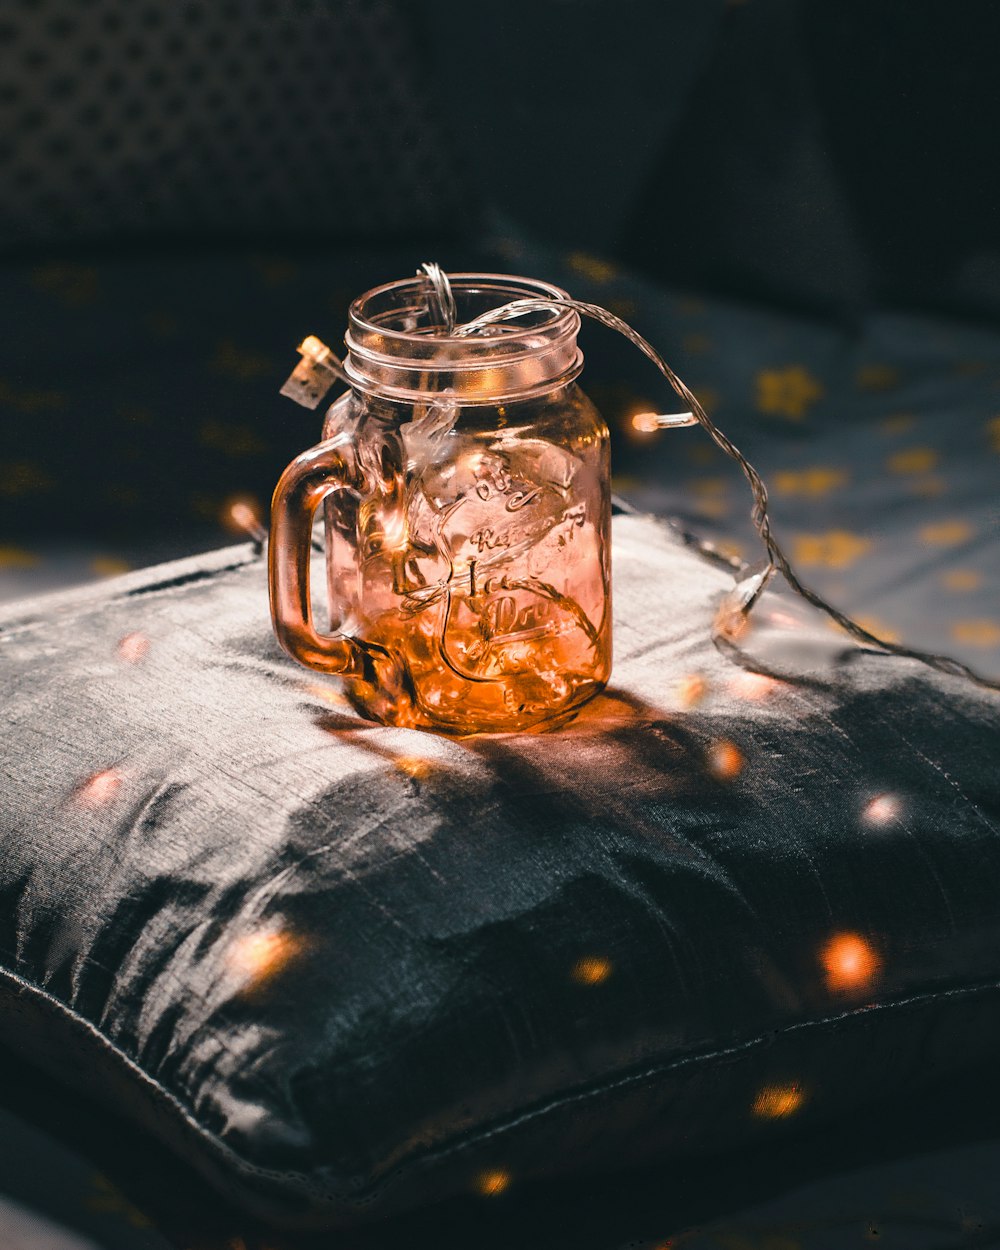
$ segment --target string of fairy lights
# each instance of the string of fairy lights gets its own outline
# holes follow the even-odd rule
[[[968,665],[948,655],[917,649],[877,635],[804,583],[772,529],[766,484],[758,471],[710,417],[693,391],[684,383],[660,353],[628,323],[602,306],[568,297],[537,297],[513,300],[458,326],[456,304],[447,274],[434,262],[425,262],[416,273],[425,280],[429,315],[445,334],[461,339],[487,330],[491,326],[539,312],[571,309],[623,336],[651,361],[686,406],[686,411],[672,414],[642,413],[631,422],[636,430],[647,433],[687,425],[700,425],[725,455],[736,462],[749,485],[753,501],[750,516],[767,556],[763,562],[748,568],[737,560],[729,561],[739,577],[736,585],[721,603],[714,619],[712,637],[717,646],[745,666],[753,667],[753,661],[735,648],[736,641],[745,633],[754,609],[774,575],[779,572],[792,591],[831,620],[855,641],[882,653],[914,660],[940,672],[960,677],[986,689],[1000,690],[1000,680],[981,674]],[[281,391],[308,407],[317,407],[335,380],[344,376],[338,360],[326,345],[312,335],[299,348],[303,359]],[[232,505],[225,520],[248,533],[259,548],[266,539],[266,531],[253,508],[243,501]],[[717,559],[719,553],[715,543],[691,539],[693,544]]]
[[[626,321],[598,305],[570,298],[541,297],[514,301],[484,313],[454,331],[457,337],[469,336],[501,321],[512,320],[536,312],[569,307],[625,337],[653,363],[691,413],[646,416],[647,428],[663,428],[686,423],[689,415],[701,426],[720,449],[738,464],[749,485],[753,500],[750,517],[768,556],[764,564],[751,569],[724,600],[716,616],[712,635],[720,646],[728,647],[744,632],[751,613],[772,577],[779,572],[793,592],[826,615],[854,640],[887,654],[913,659],[937,671],[961,677],[987,689],[1000,690],[1000,680],[985,676],[951,656],[920,650],[877,636],[803,582],[772,530],[768,504],[768,492],[761,475],[709,416],[696,396],[677,375],[660,353]]]

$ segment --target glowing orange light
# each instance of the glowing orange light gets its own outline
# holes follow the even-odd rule
[[[702,701],[708,690],[708,685],[705,679],[699,674],[691,674],[679,679],[676,688],[676,698],[679,705],[683,708],[692,708]]]
[[[713,633],[729,641],[735,642],[742,638],[750,629],[751,623],[749,616],[742,610],[734,608],[724,601],[717,612],[713,624]]]
[[[657,432],[660,427],[659,419],[657,414],[653,412],[644,411],[634,414],[631,418],[631,428],[636,432],[642,434],[651,434]]]
[[[867,803],[863,811],[862,818],[867,824],[882,826],[894,821],[902,814],[902,802],[897,796],[890,794],[883,794],[876,797]]]
[[[299,353],[317,362],[325,359],[330,353],[330,348],[326,345],[315,335],[308,335],[299,345],[297,349]]]
[[[821,952],[821,961],[826,974],[827,988],[832,992],[849,992],[867,988],[876,980],[881,964],[879,957],[869,942],[858,934],[849,932],[836,935],[827,942]]]
[[[805,1101],[805,1096],[799,1084],[794,1083],[782,1085],[766,1085],[758,1092],[752,1104],[752,1115],[764,1119],[781,1119],[789,1117],[799,1110]]]
[[[84,806],[97,807],[108,803],[116,796],[123,783],[123,777],[118,769],[110,768],[94,774],[79,786],[76,792],[76,800]]]
[[[574,980],[580,984],[590,986],[602,983],[612,974],[612,963],[604,957],[596,956],[587,956],[581,958],[572,968],[571,975]]]
[[[230,510],[230,515],[233,523],[243,529],[255,524],[257,519],[248,505],[240,502],[233,505]]]
[[[261,507],[258,500],[252,496],[245,495],[232,497],[226,500],[221,510],[220,517],[222,525],[232,533],[247,534],[259,541],[266,537],[266,531],[260,521]]]
[[[150,644],[149,639],[140,632],[133,632],[122,637],[117,646],[117,653],[120,659],[127,663],[134,664],[140,662],[148,652]]]
[[[729,684],[731,691],[739,697],[754,701],[760,701],[766,698],[778,688],[778,682],[764,674],[744,671],[733,678]]]
[[[475,1188],[480,1195],[486,1197],[497,1197],[508,1189],[511,1179],[509,1172],[501,1169],[488,1169],[478,1175],[475,1182]]]
[[[230,971],[244,983],[244,988],[256,988],[282,970],[302,948],[301,940],[286,932],[278,930],[245,935],[235,940],[227,953],[227,964]]]
[[[722,739],[711,747],[708,754],[708,767],[712,774],[722,780],[732,780],[740,773],[744,765],[744,759],[740,751],[733,743]]]
[[[432,766],[428,759],[417,756],[401,756],[394,759],[394,766],[401,772],[414,779],[422,779],[430,773]]]
[[[791,614],[778,610],[769,613],[768,620],[773,624],[782,628],[793,629],[801,628],[803,622]]]

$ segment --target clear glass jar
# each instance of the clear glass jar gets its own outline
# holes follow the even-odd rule
[[[345,370],[351,389],[328,410],[321,443],[298,457],[284,473],[274,495],[270,549],[271,603],[276,636],[293,657],[311,668],[344,675],[351,698],[365,714],[385,723],[457,734],[522,730],[558,721],[603,688],[611,669],[609,440],[606,424],[575,382],[583,363],[577,343],[579,316],[570,308],[554,308],[462,338],[431,322],[425,278],[414,278],[375,288],[350,307]],[[560,289],[536,281],[490,274],[451,274],[459,325],[516,298],[565,298]],[[325,499],[327,575],[332,634],[320,634],[312,621],[309,585],[312,514]]]

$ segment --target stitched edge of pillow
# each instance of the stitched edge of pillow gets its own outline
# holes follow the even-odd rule
[[[955,1001],[985,998],[1000,991],[1000,981],[988,980],[969,985],[926,991],[817,1018],[797,1021],[726,1046],[665,1057],[553,1095],[543,1101],[431,1147],[415,1152],[374,1182],[354,1186],[323,1181],[304,1172],[271,1170],[252,1163],[206,1128],[178,1096],[157,1081],[92,1023],[54,996],[11,969],[0,965],[0,997],[16,1003],[26,997],[46,1015],[50,1012],[73,1032],[86,1034],[119,1073],[137,1081],[150,1101],[136,1119],[175,1150],[193,1139],[208,1150],[190,1160],[222,1190],[266,1213],[280,1212],[282,1219],[305,1215],[305,1227],[310,1214],[288,1204],[292,1196],[320,1203],[328,1210],[353,1211],[357,1216],[397,1181],[429,1165],[474,1148],[562,1108],[632,1087],[652,1083],[673,1071],[725,1062],[774,1044],[780,1038],[815,1029],[829,1029],[842,1021],[916,1008],[924,1009]],[[233,1173],[242,1183],[269,1181],[275,1205],[260,1202],[260,1191],[233,1187]],[[12,1039],[5,1028],[3,1040],[29,1060],[33,1059],[32,1038]],[[70,1079],[70,1083],[94,1095],[88,1082]],[[159,1113],[169,1111],[169,1120]]]

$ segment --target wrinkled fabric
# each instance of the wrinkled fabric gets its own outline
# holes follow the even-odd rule
[[[614,520],[615,666],[611,687],[565,728],[548,734],[455,740],[367,723],[352,710],[338,681],[296,667],[270,636],[264,565],[251,548],[233,548],[10,610],[0,621],[5,707],[3,837],[0,846],[0,1037],[148,1125],[242,1202],[292,1223],[335,1224],[521,1180],[727,1147],[823,1119],[987,1054],[999,1043],[1000,698],[908,662],[859,652],[788,597],[769,594],[734,657],[712,647],[708,627],[732,574],[695,553],[665,524],[622,515]],[[747,673],[739,656],[772,676]]]

